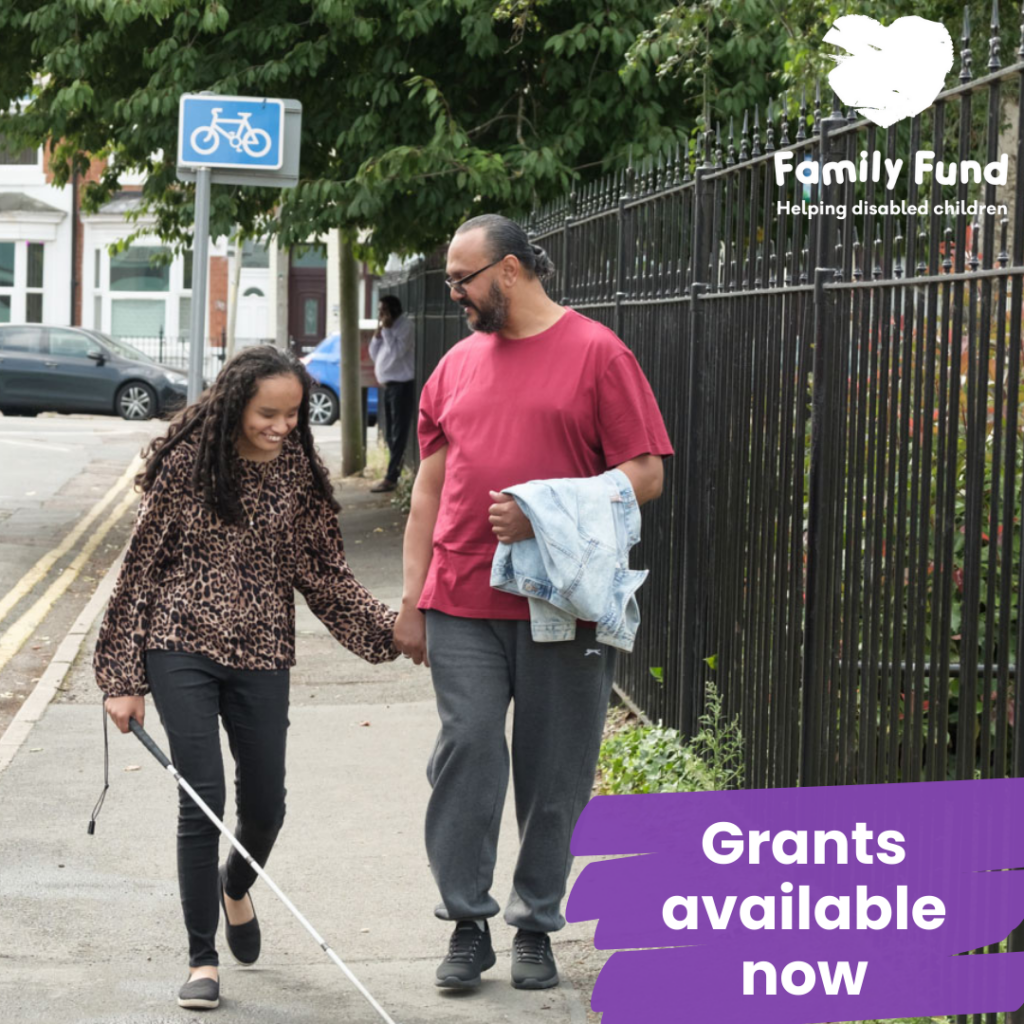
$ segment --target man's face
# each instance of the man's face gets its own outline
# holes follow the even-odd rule
[[[391,327],[393,323],[393,318],[387,305],[383,302],[379,304],[378,310],[378,314],[381,325],[385,327]]]
[[[461,305],[470,327],[480,333],[499,333],[508,323],[509,299],[499,283],[500,263],[476,275],[471,281],[450,290],[450,297]],[[483,231],[478,230],[456,235],[449,246],[446,267],[446,277],[452,281],[457,281],[486,267],[494,258]]]

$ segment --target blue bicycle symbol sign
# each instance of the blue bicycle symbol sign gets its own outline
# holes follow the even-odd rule
[[[246,167],[276,169],[282,165],[281,142],[283,135],[283,106],[280,100],[255,100],[250,98],[209,95],[182,96],[179,120],[179,163],[184,165],[218,167]]]
[[[256,158],[263,156],[269,151],[272,141],[269,133],[261,129],[253,128],[250,123],[251,113],[245,113],[236,119],[221,117],[223,107],[212,107],[213,120],[209,125],[197,128],[192,132],[190,140],[192,147],[202,155],[212,154],[220,145],[223,136],[235,150],[241,150],[251,157]],[[235,130],[228,130],[231,126]]]

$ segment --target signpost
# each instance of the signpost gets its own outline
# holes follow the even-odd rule
[[[179,107],[178,179],[195,182],[195,209],[190,353],[187,400],[191,404],[199,397],[203,382],[202,370],[205,343],[209,238],[210,192],[212,183],[272,187],[293,187],[298,181],[301,128],[301,104],[294,100],[225,96],[210,93],[182,94]]]

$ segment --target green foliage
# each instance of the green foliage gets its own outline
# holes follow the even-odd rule
[[[678,730],[657,726],[633,726],[614,733],[602,745],[598,766],[602,793],[615,794],[664,792],[694,792],[741,788],[743,783],[743,738],[738,725],[738,718],[727,719],[722,708],[722,699],[713,683],[708,683],[704,715],[700,716],[701,730],[689,742],[685,742]]]
[[[177,110],[180,93],[208,90],[225,94],[290,97],[303,103],[302,179],[293,191],[215,186],[211,214],[213,235],[272,233],[287,246],[336,228],[359,240],[358,255],[380,266],[390,252],[431,251],[464,217],[496,207],[513,216],[565,192],[573,182],[625,162],[631,144],[644,154],[673,146],[691,127],[678,82],[650,77],[620,77],[627,49],[660,8],[655,0],[413,0],[252,0],[244,5],[235,0],[28,0],[0,9],[0,112],[20,98],[31,98],[19,111],[0,114],[0,131],[15,144],[32,145],[55,139],[54,170],[58,185],[88,166],[87,154],[112,157],[112,167],[83,191],[87,209],[94,210],[115,192],[120,170],[145,172],[144,198],[163,238],[178,246],[190,243],[194,191],[176,181]]]
[[[807,87],[811,106],[815,79],[825,86],[828,73],[836,66],[831,56],[842,51],[821,41],[839,16],[857,14],[875,17],[886,25],[903,16],[913,15],[945,23],[959,53],[964,5],[961,0],[892,0],[881,8],[876,0],[790,0],[785,4],[772,0],[712,0],[706,3],[678,3],[659,12],[629,48],[623,74],[628,78],[675,78],[681,83],[688,102],[696,100],[711,126],[719,119],[723,124],[760,104],[763,113],[767,100],[788,94],[791,114],[796,110],[799,90]],[[991,6],[987,0],[969,0],[975,78],[986,73]],[[1016,19],[1006,17],[1000,31],[1004,66],[1011,64],[1019,41]],[[947,85],[953,86],[960,64],[955,62]]]
[[[403,467],[394,493],[391,500],[391,505],[407,515],[410,511],[413,485],[415,480],[415,474],[407,467]]]

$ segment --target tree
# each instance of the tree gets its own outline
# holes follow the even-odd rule
[[[874,0],[708,0],[700,3],[681,3],[665,7],[637,38],[626,56],[627,77],[641,69],[662,78],[676,78],[688,92],[700,91],[710,124],[741,115],[758,103],[763,108],[769,98],[781,99],[788,93],[790,115],[796,112],[799,92],[825,80],[835,64],[830,55],[840,52],[822,40],[839,16],[859,14],[877,18],[887,25],[902,16],[914,15],[946,24],[959,54],[964,9],[969,9],[975,75],[982,74],[987,63],[993,0],[921,0],[892,0],[881,9]],[[996,34],[1001,40],[1004,66],[1017,59],[1013,54],[1019,44],[1020,24],[1017,6],[1003,3],[1007,17]],[[960,70],[955,62],[952,77]]]
[[[58,184],[90,153],[112,158],[105,177],[84,190],[86,209],[95,209],[116,190],[118,173],[128,169],[145,171],[144,211],[156,216],[158,233],[172,243],[188,244],[193,190],[176,182],[175,165],[178,96],[206,89],[223,94],[289,96],[303,103],[301,183],[281,196],[271,190],[214,188],[211,232],[277,235],[285,246],[336,228],[357,244],[358,255],[380,264],[391,253],[431,250],[466,216],[496,207],[514,215],[564,192],[573,183],[624,161],[631,144],[641,154],[674,146],[693,121],[677,83],[639,68],[625,80],[619,73],[628,48],[660,9],[657,0],[501,0],[354,0],[23,0],[0,10],[0,111],[24,95],[31,98],[18,112],[0,116],[0,132],[31,145],[55,139],[54,166]]]

